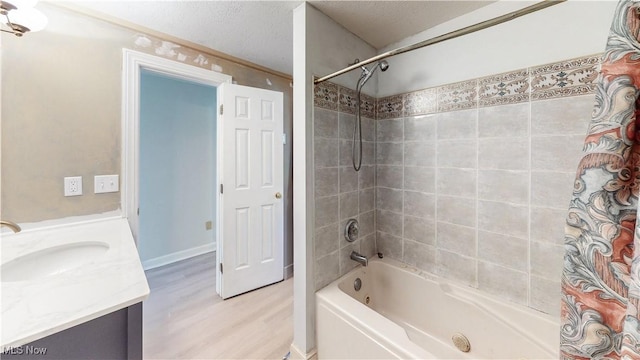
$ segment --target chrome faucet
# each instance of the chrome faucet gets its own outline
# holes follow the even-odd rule
[[[0,226],[4,226],[8,227],[15,233],[17,233],[21,231],[21,227],[17,224],[13,222],[4,220],[0,220]]]
[[[362,255],[355,251],[352,251],[350,255],[350,258],[355,261],[366,267],[368,264],[368,259],[366,256]]]

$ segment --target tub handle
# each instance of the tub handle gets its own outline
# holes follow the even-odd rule
[[[355,219],[349,219],[346,224],[344,232],[345,239],[349,242],[353,242],[353,241],[357,240],[359,231],[358,221]]]

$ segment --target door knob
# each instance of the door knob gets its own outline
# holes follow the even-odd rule
[[[278,191],[275,195],[276,199],[278,199],[282,198],[282,194],[279,192]]]

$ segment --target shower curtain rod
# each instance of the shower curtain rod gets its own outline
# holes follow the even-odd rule
[[[431,45],[481,30],[494,26],[551,6],[567,1],[568,0],[546,0],[519,10],[466,27],[429,39],[410,45],[392,50],[386,52],[375,56],[368,59],[351,65],[343,69],[318,79],[314,80],[314,85],[323,82],[337,76],[379,60]]]

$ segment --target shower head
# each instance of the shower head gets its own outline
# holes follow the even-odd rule
[[[377,69],[378,68],[380,68],[383,72],[387,70],[389,67],[388,61],[383,60],[379,62],[370,70],[363,66],[361,67],[362,69],[362,73],[357,87],[362,87],[369,79]]]
[[[352,147],[352,163],[355,171],[359,171],[362,164],[362,146],[361,111],[360,103],[361,101],[361,90],[365,84],[377,69],[379,67],[384,73],[389,67],[388,61],[380,61],[370,70],[364,66],[362,66],[362,72],[360,77],[357,82],[356,88],[357,92],[356,109],[356,120],[354,123],[354,127]],[[358,160],[356,160],[356,144],[359,144],[359,155]],[[359,133],[359,137],[355,136]],[[359,138],[359,142],[355,141]]]

